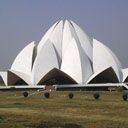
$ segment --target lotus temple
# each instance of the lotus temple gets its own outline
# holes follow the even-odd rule
[[[128,89],[127,84],[123,84],[128,82],[128,69],[122,69],[121,64],[116,55],[106,46],[101,42],[93,38],[88,36],[85,31],[80,28],[77,24],[72,21],[67,21],[69,20],[63,21],[62,20],[55,23],[44,35],[39,43],[35,43],[34,41],[29,44],[21,51],[19,53],[12,64],[11,68],[4,72],[0,72],[0,85],[3,87],[7,87],[11,86],[22,87],[26,86],[31,87],[44,86],[53,85],[57,85],[58,88],[69,87],[84,87],[88,86],[90,87],[101,86],[105,87],[109,86],[122,85]]]

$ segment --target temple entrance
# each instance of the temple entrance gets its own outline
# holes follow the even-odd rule
[[[118,83],[119,81],[116,74],[115,75],[115,71],[110,67],[111,68],[108,68],[92,79],[89,83],[89,84],[98,83]]]
[[[20,85],[18,86],[23,85],[28,85],[24,80],[12,72],[10,71],[8,71],[8,84],[11,85]]]
[[[77,82],[70,77],[70,76],[58,69],[55,68],[49,72],[42,78],[38,84],[39,85],[53,85],[68,84],[77,84]]]

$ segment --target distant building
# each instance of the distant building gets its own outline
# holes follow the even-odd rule
[[[128,69],[124,69],[122,70],[120,62],[116,56],[111,50],[98,40],[90,38],[81,28],[72,21],[65,21],[59,21],[54,24],[46,33],[38,44],[35,44],[35,42],[32,42],[28,45],[18,54],[11,67],[7,72],[0,72],[0,83],[4,85],[34,85],[58,85],[79,84],[102,83],[113,83],[128,82]]]

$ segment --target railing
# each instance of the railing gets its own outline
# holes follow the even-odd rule
[[[62,85],[52,85],[56,88],[65,88],[70,87],[68,88],[77,87],[123,87],[127,89],[128,89],[128,83],[107,83],[105,84],[76,84]],[[12,88],[19,89],[45,89],[45,85],[28,85],[30,86],[26,85],[21,85],[23,86],[19,85],[20,86],[16,85],[17,86],[13,85],[15,86],[11,85],[13,86],[0,86],[1,91],[3,89],[14,89]]]

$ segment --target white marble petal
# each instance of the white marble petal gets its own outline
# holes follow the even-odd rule
[[[73,27],[70,23],[70,22],[66,20],[64,24],[63,36],[62,47],[62,55],[63,57],[65,53],[67,48],[70,43],[70,42],[72,39],[73,37],[78,43],[78,38]]]
[[[53,26],[52,24],[52,28],[51,26],[42,38],[37,47],[37,51],[39,54],[39,52],[42,48],[43,46],[49,38],[51,35],[55,27],[59,21],[57,21]]]
[[[18,72],[22,72],[22,73],[30,75],[31,73],[32,65],[33,51],[33,50],[35,46],[35,42],[33,42],[28,45],[18,54],[11,67],[11,70],[18,71]]]
[[[62,43],[63,29],[63,21],[60,21],[56,26],[52,32],[52,33],[49,37],[49,39],[53,44],[55,48],[56,51],[59,64],[60,66],[62,59]]]
[[[120,81],[121,81],[120,70],[120,68],[117,63],[115,59],[112,54],[111,55],[110,48],[108,51],[108,47],[107,47],[100,42],[95,39],[93,39],[93,66],[94,72],[96,72],[102,68],[105,67],[111,66],[114,70],[119,80]]]
[[[72,40],[71,40],[69,45],[68,46],[64,55],[61,67],[61,70],[66,73],[79,83],[85,83],[88,78],[92,73],[92,71],[90,63],[88,58],[84,52],[82,52],[82,49],[80,45],[79,46],[79,42],[78,45],[76,41],[73,37]]]
[[[77,24],[72,21],[71,22],[72,24],[77,34],[77,35],[82,47],[89,58],[91,61],[92,59],[92,41],[90,37],[80,28]]]
[[[32,74],[32,78],[33,84],[37,84],[44,76],[44,75],[50,71],[51,69],[55,68],[59,68],[59,66],[56,53],[52,43],[48,40],[43,46],[39,53],[38,54],[35,60],[33,67]]]

